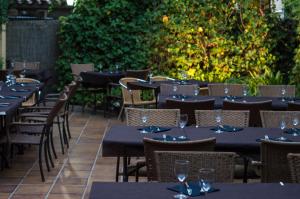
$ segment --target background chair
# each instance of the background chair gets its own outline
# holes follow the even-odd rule
[[[136,78],[132,78],[126,77],[121,79],[120,79],[119,83],[120,83],[122,91],[122,95],[123,101],[121,109],[119,114],[118,119],[120,119],[124,110],[125,107],[132,106],[139,106],[152,105],[156,104],[156,99],[154,98],[151,100],[142,100],[142,95],[141,97],[142,91],[140,90],[132,90],[128,89],[127,84],[129,82],[135,82],[139,80]]]
[[[264,183],[277,183],[281,181],[284,182],[292,182],[291,178],[291,174],[289,168],[287,157],[288,152],[289,153],[300,153],[300,143],[298,142],[283,142],[267,140],[262,140],[261,145],[261,162],[262,166],[261,181]]]
[[[227,125],[238,127],[248,127],[249,125],[249,118],[250,112],[247,110],[195,110],[196,125],[200,127],[204,127],[215,126],[217,125],[215,118],[216,114],[218,113],[218,111],[222,118],[222,124]]]
[[[300,183],[300,153],[289,153],[287,156],[287,157],[289,164],[292,180],[293,183]]]
[[[25,69],[34,70],[39,70],[40,68],[40,62],[25,62]],[[14,70],[24,70],[24,62],[14,62]]]
[[[154,152],[157,151],[213,151],[215,146],[216,140],[215,138],[210,138],[201,140],[185,141],[176,142],[174,141],[161,141],[155,140],[148,138],[144,138],[143,143],[144,141],[144,152],[146,160],[147,171],[148,181],[157,181],[156,165]]]
[[[175,95],[181,95],[194,96],[195,94],[195,90],[200,88],[197,86],[199,85],[193,84],[184,85],[176,84],[161,84],[160,87],[160,94],[164,96]],[[174,91],[174,86],[176,86],[176,91]]]
[[[260,111],[260,113],[262,121],[262,126],[268,128],[279,128],[282,121],[284,121],[286,125],[286,128],[295,128],[295,126],[293,126],[293,119],[296,118],[300,120],[300,111]],[[299,123],[297,126],[298,129],[299,125]]]
[[[143,69],[145,70],[127,70],[126,73],[126,77],[136,78],[144,80],[147,80],[150,72],[152,70],[148,69]]]
[[[192,151],[155,151],[156,172],[157,172],[158,181],[163,182],[176,182],[178,181],[174,174],[174,170],[175,160],[187,160],[190,162],[189,166],[188,181],[199,181],[198,177],[199,169],[204,168],[213,168],[215,171],[215,176],[213,176],[216,182],[223,182],[232,183],[234,175],[234,168],[235,164],[234,161],[237,154],[230,152],[202,152],[196,151],[198,152]]]
[[[226,95],[237,96],[243,96],[243,87],[247,86],[244,84],[231,84],[223,83],[220,83],[216,84],[208,84],[208,90],[209,96],[225,96],[224,88],[228,88],[228,94]]]
[[[180,114],[180,110],[178,109],[150,109],[130,108],[126,108],[125,113],[126,113],[126,117],[127,125],[130,126],[145,126],[143,125],[152,126],[160,126],[177,127],[179,122]],[[145,114],[147,117],[147,121],[145,124],[143,123],[141,117]]]
[[[260,96],[269,97],[282,97],[282,90],[284,87],[286,94],[285,92],[285,97],[295,97],[295,85],[259,85],[258,87],[258,91]]]
[[[23,107],[28,107],[33,106],[38,102],[40,97],[39,95],[40,91],[36,92],[38,93],[33,93],[33,95],[24,102],[22,104]],[[31,83],[40,84],[40,81],[35,79],[27,78],[17,78],[16,81],[18,83]]]
[[[249,110],[250,112],[249,122],[249,126],[254,127],[261,127],[262,125],[260,115],[260,110],[271,110],[272,106],[272,101],[270,100],[266,101],[254,102],[236,102],[226,101],[227,100],[223,101],[223,109],[226,110]]]
[[[213,109],[215,100],[213,99],[204,100],[194,101],[185,101],[179,100],[167,99],[165,104],[164,107],[164,108],[173,109],[180,109],[180,113],[183,114],[187,114],[188,116],[188,125],[191,125],[196,123],[195,118],[195,110],[200,109],[206,110],[207,109]]]

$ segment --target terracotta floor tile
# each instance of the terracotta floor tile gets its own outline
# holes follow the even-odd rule
[[[7,193],[0,193],[0,199],[5,199],[9,198],[9,195],[11,194]]]
[[[49,191],[50,187],[50,185],[33,185],[35,186],[31,185],[19,185],[21,186],[17,189],[16,194],[16,195],[23,194],[21,195],[26,194],[45,194]]]
[[[61,177],[63,176],[59,177],[56,183],[58,184],[67,185],[87,185],[88,179],[89,178],[83,178],[67,177]]]
[[[82,195],[86,187],[87,186],[75,185],[66,185],[56,184],[52,190],[50,194],[75,194]]]
[[[82,194],[50,194],[48,198],[49,199],[80,199],[82,198]]]
[[[16,199],[44,199],[46,195],[47,194],[16,194],[11,198]]]
[[[7,177],[3,178],[5,177],[0,177],[0,185],[16,185],[20,183],[18,182],[20,182],[22,178],[18,177],[14,178],[15,177]]]
[[[14,191],[14,189],[18,186],[16,185],[0,185],[0,193],[10,193]]]

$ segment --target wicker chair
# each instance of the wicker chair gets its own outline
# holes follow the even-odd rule
[[[28,107],[33,106],[38,102],[39,98],[39,96],[36,96],[36,93],[32,93],[34,94],[24,102],[22,104],[23,107]],[[17,78],[16,81],[18,83],[33,83],[40,84],[40,81],[35,79],[27,78]]]
[[[215,146],[216,140],[215,138],[210,138],[201,140],[185,141],[176,142],[172,141],[173,142],[163,141],[159,141],[148,138],[144,138],[144,152],[146,159],[147,173],[148,177],[148,181],[157,181],[156,164],[154,155],[154,151],[213,151]]]
[[[249,126],[254,127],[262,127],[260,115],[260,110],[271,110],[272,106],[272,101],[270,100],[267,101],[253,102],[238,102],[224,101],[223,104],[223,109],[226,110],[249,110],[250,112],[249,122]]]
[[[293,183],[300,183],[300,153],[289,153],[287,156],[287,157],[289,164],[292,180]]]
[[[259,85],[258,88],[259,94],[260,96],[269,97],[282,97],[282,93],[281,93],[282,88],[285,88],[286,91],[285,96],[290,97],[294,97],[295,95],[295,85]]]
[[[243,96],[243,87],[247,85],[241,84],[223,84],[219,83],[217,84],[208,84],[208,90],[209,96],[224,96],[224,90],[227,86],[228,90],[228,95],[237,96]]]
[[[126,73],[126,77],[136,78],[144,80],[147,80],[148,76],[150,72],[150,69],[146,69],[142,70],[127,70]]]
[[[180,110],[178,109],[151,109],[131,108],[127,108],[125,109],[127,125],[130,126],[141,126],[145,125],[150,126],[152,125],[157,126],[162,126],[177,127],[178,125],[180,114]],[[147,114],[148,118],[147,124],[143,124],[141,118],[143,114]]]
[[[195,110],[200,109],[206,110],[209,109],[213,109],[215,100],[213,99],[204,100],[196,101],[189,101],[173,100],[169,99],[167,100],[165,105],[164,108],[168,108],[172,109],[179,108],[182,115],[183,114],[187,114],[188,116],[188,125],[191,125],[196,123],[195,118]]]
[[[249,116],[250,114],[248,110],[220,110],[222,111],[216,110],[197,110],[195,111],[196,125],[202,127],[216,126],[217,124],[215,120],[215,116],[219,111],[222,117],[222,124],[239,127],[248,127],[249,125]]]
[[[262,168],[261,181],[264,183],[269,183],[282,181],[283,182],[292,182],[287,158],[287,154],[290,153],[300,153],[300,143],[298,142],[286,142],[272,141],[262,140],[261,147],[261,160]]]
[[[34,70],[39,70],[40,68],[40,62],[25,62],[25,69]],[[24,62],[14,62],[14,70],[24,70]]]
[[[231,152],[214,152],[184,151],[155,151],[156,172],[157,172],[158,181],[163,182],[176,182],[178,181],[174,174],[174,170],[175,160],[188,160],[190,163],[188,177],[188,181],[198,181],[198,175],[199,169],[204,168],[213,168],[215,171],[215,176],[213,176],[216,182],[228,183],[232,183],[234,175],[235,160],[236,154]]]
[[[124,110],[125,107],[128,106],[140,106],[151,105],[156,103],[156,99],[155,98],[151,100],[142,100],[141,95],[142,91],[140,90],[129,90],[127,87],[127,83],[130,82],[135,82],[139,80],[136,78],[132,78],[126,77],[121,79],[120,79],[119,83],[120,83],[122,90],[123,103],[119,114],[118,119],[120,119]],[[154,94],[153,95],[154,97]]]
[[[158,76],[160,75],[151,77],[151,81],[174,81],[175,79],[165,76]]]
[[[290,111],[300,111],[300,103],[295,103],[297,102],[292,103],[290,102],[289,101],[287,110]]]
[[[262,121],[262,126],[268,128],[279,128],[282,120],[285,121],[287,129],[288,128],[294,128],[292,122],[294,118],[299,118],[300,120],[300,111],[260,111],[260,113]],[[297,128],[299,128],[300,125],[298,124]]]
[[[198,85],[194,84],[183,85],[177,84],[161,84],[160,87],[160,94],[164,96],[174,95],[178,95],[179,94],[184,95],[193,96],[195,92],[195,89],[199,89]],[[174,93],[173,88],[175,85],[177,88],[177,89]]]
[[[80,73],[83,72],[93,71],[95,70],[94,65],[95,64],[89,63],[87,64],[71,64],[71,66],[72,74],[76,77],[80,76]],[[74,80],[76,80],[75,78]]]

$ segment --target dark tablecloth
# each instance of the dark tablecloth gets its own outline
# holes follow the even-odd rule
[[[246,97],[237,97],[239,98],[234,100],[237,102],[241,102],[244,100],[246,100],[246,102],[257,102],[261,101],[272,100],[272,109],[275,110],[286,110],[287,108],[288,100],[284,101],[282,101],[282,98],[278,97],[266,97],[252,96],[248,96]],[[187,96],[187,100],[186,98],[185,101],[193,101],[202,100],[215,99],[215,108],[217,109],[222,108],[223,104],[224,98],[223,96]],[[165,96],[159,95],[158,101],[159,105],[159,107],[163,107],[166,101],[166,99],[172,99],[172,96]],[[294,101],[296,102],[300,102],[299,98]]]
[[[82,81],[83,86],[87,87],[100,88],[106,88],[107,84],[112,83],[118,83],[121,78],[125,76],[125,73],[123,72],[83,72],[79,75],[81,76],[83,80]]]
[[[277,183],[264,184],[260,183],[250,184],[219,184],[215,183],[213,187],[221,189],[217,192],[209,193],[206,198],[209,199],[298,199],[300,195],[300,184],[286,184],[282,186]],[[172,185],[173,187],[174,183],[115,183],[97,182],[93,182],[90,194],[90,199],[165,199],[172,198],[177,193],[166,189]],[[202,195],[197,197],[192,197],[195,198],[204,198]]]
[[[293,141],[300,142],[300,136],[295,137],[291,135],[285,133],[281,130],[276,128],[259,128],[251,127],[245,128],[241,131],[235,132],[224,132],[220,134],[216,134],[210,127],[206,128],[185,127],[185,133],[188,138],[192,140],[209,138],[212,137],[216,137],[216,151],[229,151],[247,154],[259,153],[260,147],[260,143],[255,140],[264,137],[265,134],[272,138],[277,138],[283,136]],[[122,125],[115,125],[105,134],[102,145],[102,152],[103,156],[109,157],[124,156],[144,156],[143,145],[143,137],[149,137],[151,138],[156,137],[160,137],[164,134],[175,136],[183,135],[184,133],[178,128],[174,128],[169,131],[159,133],[155,133],[143,134],[138,131],[138,127]]]

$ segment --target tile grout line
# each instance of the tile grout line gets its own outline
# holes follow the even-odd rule
[[[91,169],[91,171],[88,178],[87,184],[83,193],[82,198],[83,199],[84,199],[86,192],[87,191],[89,182],[95,167],[99,156],[101,150],[102,144],[103,139],[107,131],[110,126],[110,121],[109,121],[104,130],[104,133],[102,138],[101,139],[98,149],[93,165]]]
[[[72,144],[72,147],[68,149],[68,153],[66,159],[65,157],[64,162],[59,172],[55,178],[45,197],[45,199],[47,199],[49,197],[50,193],[53,189],[61,174],[66,164],[68,159],[69,159],[69,154],[72,148],[77,144],[78,144],[79,141],[88,124],[90,120],[90,115],[88,119],[88,120],[82,129],[81,132],[76,141],[76,144],[75,142],[73,146]],[[72,115],[73,117],[74,112]]]
[[[13,192],[9,195],[8,199],[11,199],[16,192],[22,184],[24,180],[29,174],[33,169],[37,163],[39,161],[37,160],[36,160],[33,165],[26,173],[22,178],[21,180],[16,187]]]

